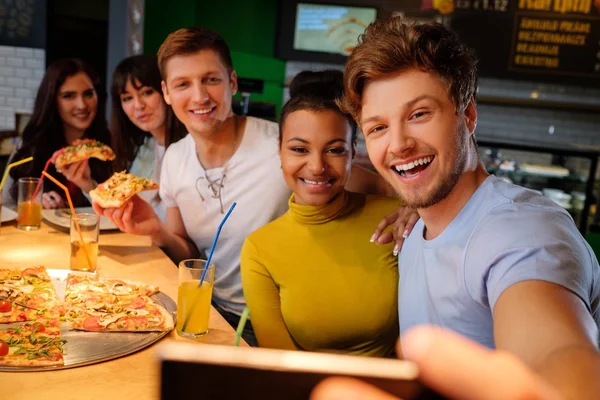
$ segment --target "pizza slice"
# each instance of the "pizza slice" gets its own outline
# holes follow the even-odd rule
[[[129,332],[171,331],[175,325],[170,313],[147,296],[122,296],[118,302],[107,302],[97,295],[95,298],[89,298],[80,303],[69,308],[64,315],[63,319],[71,329],[89,331]]]
[[[35,267],[22,270],[16,269],[8,270],[4,269],[0,269],[0,323],[8,323],[37,320],[41,318],[47,319],[51,318],[51,313],[57,313],[59,309],[59,304],[54,287],[44,267]]]
[[[132,174],[124,172],[116,172],[106,181],[100,184],[94,189],[89,192],[91,199],[103,208],[117,208],[124,204],[128,200],[136,194],[142,191],[158,189],[159,185],[149,179],[138,177]]]
[[[85,293],[91,292],[109,294],[120,296],[125,295],[141,295],[150,296],[159,292],[159,287],[142,283],[134,282],[113,278],[100,278],[96,276],[81,275],[75,274],[69,274],[66,279],[65,296],[65,302],[70,302],[74,298],[80,296],[85,297]]]
[[[72,145],[66,147],[55,152],[52,158],[57,169],[66,165],[91,158],[97,158],[104,161],[110,160],[114,160],[116,156],[111,148],[105,144],[92,139],[76,140]]]
[[[149,296],[160,291],[157,286],[111,278],[100,278],[96,276],[68,274],[66,282],[63,319],[71,329],[94,331],[170,331],[174,325],[172,315],[163,307],[153,301]]]
[[[57,318],[49,321],[19,324],[15,327],[0,329],[0,365],[13,366],[41,367],[42,366],[64,366],[63,347],[67,340],[60,339],[60,322]]]
[[[48,282],[52,281],[51,280],[44,266],[40,266],[23,269],[0,269],[0,285],[8,281],[16,282],[28,278],[37,279],[41,281]]]

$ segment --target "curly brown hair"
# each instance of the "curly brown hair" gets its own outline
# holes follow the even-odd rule
[[[406,69],[415,68],[435,74],[445,83],[457,113],[463,112],[474,94],[477,86],[477,77],[476,58],[472,51],[462,42],[454,31],[438,23],[418,23],[410,22],[400,17],[394,17],[390,19],[371,23],[359,39],[359,43],[347,60],[344,77],[344,95],[339,105],[359,123],[362,106],[362,97],[365,86],[369,82],[395,74]]]

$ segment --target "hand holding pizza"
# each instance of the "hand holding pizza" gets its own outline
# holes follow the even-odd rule
[[[95,185],[91,177],[91,172],[89,166],[88,160],[86,158],[85,160],[76,162],[66,165],[62,166],[62,168],[57,167],[57,171],[63,175],[68,180],[76,185],[85,192],[87,193],[93,189],[94,189]]]
[[[92,204],[94,209],[97,214],[102,215],[108,218],[123,232],[141,235],[148,235],[153,236],[159,232],[161,222],[151,205],[136,194],[125,203],[117,208],[102,208],[95,200]]]

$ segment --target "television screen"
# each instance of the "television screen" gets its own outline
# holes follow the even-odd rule
[[[375,21],[378,11],[374,8],[316,4],[304,3],[297,3],[293,45],[294,50],[339,54],[348,56],[356,45],[359,36],[371,22]]]

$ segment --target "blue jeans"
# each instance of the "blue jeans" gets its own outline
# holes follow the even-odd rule
[[[212,305],[231,326],[234,330],[237,330],[237,327],[241,318],[241,317],[233,313],[227,311],[222,308],[214,302],[212,302]],[[250,346],[254,347],[258,347],[257,339],[254,333],[252,325],[249,319],[246,322],[244,329],[242,333],[242,337],[246,342]]]

